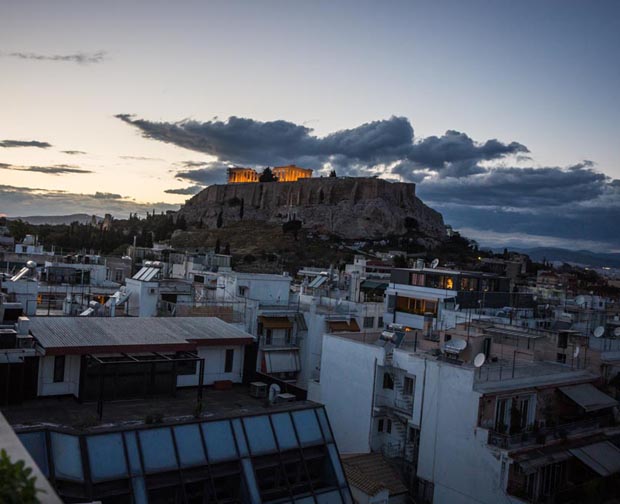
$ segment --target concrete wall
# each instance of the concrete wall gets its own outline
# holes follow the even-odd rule
[[[73,395],[78,398],[79,390],[80,368],[81,360],[80,356],[65,356],[65,370],[63,382],[54,382],[54,356],[47,356],[39,358],[38,396],[65,395]]]
[[[508,465],[499,452],[487,445],[488,430],[477,428],[479,394],[473,391],[473,370],[428,359],[425,380],[416,380],[416,390],[419,383],[425,381],[418,466],[418,476],[434,483],[434,503],[480,503],[513,502],[505,492]],[[414,413],[419,410],[414,404]]]
[[[225,380],[229,380],[235,383],[241,383],[242,381],[244,354],[244,346],[206,346],[198,348],[198,356],[205,359],[204,385],[211,385],[216,381]],[[199,366],[197,364],[196,375],[182,375],[177,377],[177,386],[181,387],[190,386],[197,386],[199,382]],[[224,373],[225,365],[225,355],[227,349],[234,349],[233,368],[231,373]]]
[[[375,362],[383,363],[384,348],[364,344],[331,335],[325,335],[321,360],[320,397],[326,408],[340,453],[366,453],[370,451],[370,432],[372,424],[372,411]]]
[[[126,279],[126,290],[131,293],[127,303],[128,314],[132,316],[151,317],[157,315],[158,293],[158,282],[145,282],[138,280]]]

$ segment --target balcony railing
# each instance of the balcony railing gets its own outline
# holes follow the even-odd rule
[[[274,337],[268,338],[263,334],[260,338],[260,348],[285,347],[299,347],[298,337],[292,335],[288,338],[284,337]]]
[[[488,444],[505,449],[509,449],[536,444],[545,444],[548,440],[557,439],[561,439],[579,433],[592,431],[610,425],[611,421],[611,417],[605,416],[603,417],[583,420],[551,427],[540,428],[536,431],[530,430],[514,434],[505,434],[490,430],[488,436]]]

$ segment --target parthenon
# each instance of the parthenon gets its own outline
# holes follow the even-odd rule
[[[278,182],[293,182],[303,178],[311,178],[312,176],[313,170],[299,167],[295,165],[274,167],[272,170],[273,175],[277,178]],[[254,183],[259,182],[259,173],[255,170],[251,168],[236,167],[228,169],[228,184],[239,183]]]

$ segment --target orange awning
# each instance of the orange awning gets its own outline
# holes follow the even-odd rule
[[[276,317],[260,316],[259,320],[263,325],[264,328],[275,329],[289,329],[293,327],[292,322],[286,317]]]
[[[332,321],[328,322],[330,332],[360,332],[360,327],[355,319],[351,319],[349,322],[345,321]]]

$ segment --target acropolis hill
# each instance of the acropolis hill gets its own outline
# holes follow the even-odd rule
[[[188,223],[199,223],[208,228],[225,227],[240,221],[260,221],[272,224],[281,224],[292,218],[300,220],[305,230],[334,235],[347,239],[375,239],[404,234],[413,227],[422,234],[439,241],[446,236],[442,215],[426,206],[415,194],[415,183],[391,182],[376,178],[360,178],[316,177],[312,178],[300,178],[293,182],[254,182],[211,185],[187,201],[177,214],[184,217]]]

